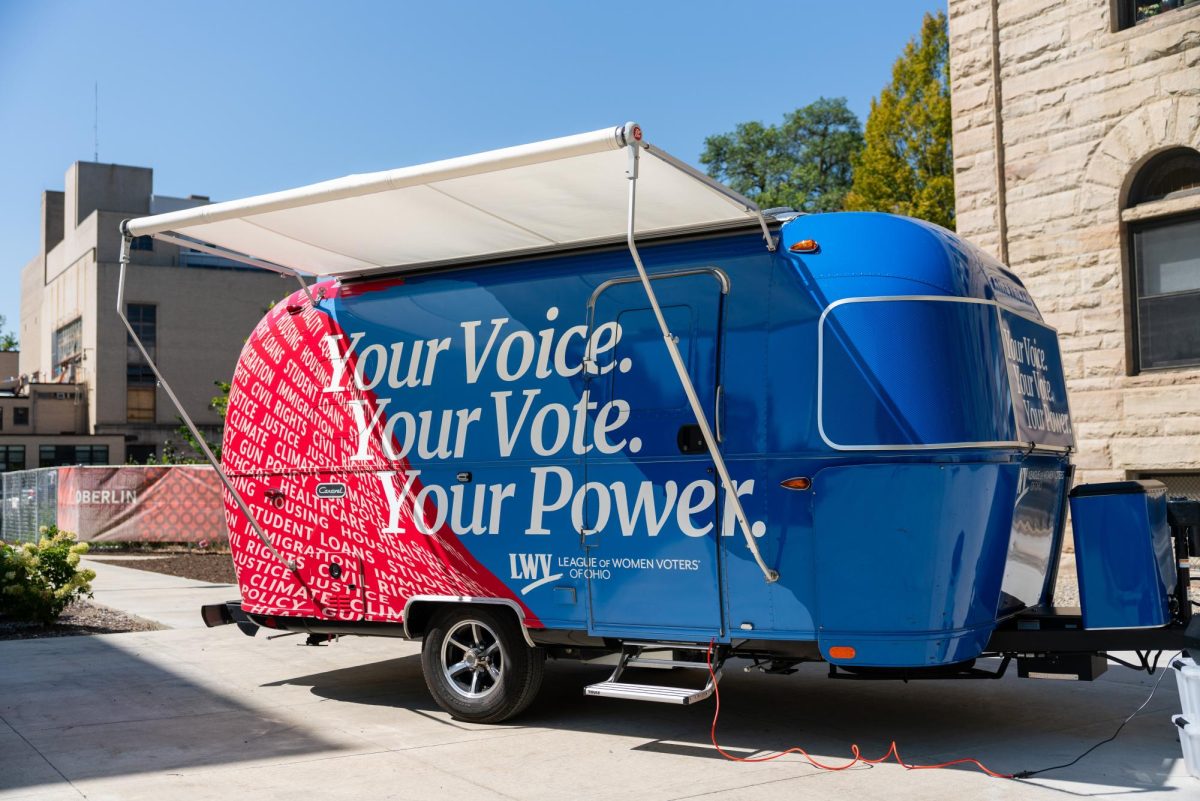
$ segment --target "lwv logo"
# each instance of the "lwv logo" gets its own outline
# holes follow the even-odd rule
[[[520,589],[522,596],[545,584],[563,578],[563,573],[550,574],[551,554],[539,554],[509,553],[511,579],[518,581],[529,581],[533,582]]]

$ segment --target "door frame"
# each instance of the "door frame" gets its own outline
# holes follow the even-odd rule
[[[648,274],[648,279],[652,281],[701,275],[710,275],[719,284],[714,336],[713,394],[710,400],[713,433],[718,445],[723,441],[723,373],[726,300],[733,285],[728,273],[715,265]],[[726,593],[723,546],[721,531],[724,514],[721,483],[716,475],[715,467],[708,467],[714,485],[713,524],[712,538],[714,547],[714,575],[717,585],[717,611],[716,636],[723,638],[727,634]],[[633,274],[606,279],[597,286],[588,299],[585,342],[590,343],[595,329],[597,304],[604,292],[616,286],[642,283],[639,275]],[[593,601],[594,581],[590,576],[586,581],[587,604],[586,619],[589,632],[596,627]],[[584,366],[585,390],[595,375],[591,369],[591,353],[585,353]],[[589,553],[586,537],[580,530],[580,546],[585,556]],[[586,453],[582,460],[585,483],[587,479],[588,459]]]

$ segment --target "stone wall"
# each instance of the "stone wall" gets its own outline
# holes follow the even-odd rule
[[[1119,479],[1136,470],[1200,470],[1200,367],[1131,374],[1127,353],[1127,291],[1122,207],[1133,173],[1153,155],[1175,145],[1200,149],[1200,6],[1172,11],[1128,30],[1114,31],[1109,0],[997,0],[998,33],[1005,239],[1001,243],[996,138],[996,88],[993,84],[993,0],[949,0],[958,233],[1000,256],[1006,246],[1008,262],[1029,288],[1048,321],[1060,332],[1079,450],[1076,460],[1079,483]],[[1175,203],[1174,211],[1200,206],[1200,196]]]

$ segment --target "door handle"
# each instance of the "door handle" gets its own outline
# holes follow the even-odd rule
[[[715,395],[714,412],[715,438],[717,442],[723,442],[723,402],[723,386],[718,384]]]

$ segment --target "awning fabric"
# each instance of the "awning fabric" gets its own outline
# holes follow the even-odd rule
[[[315,275],[343,275],[381,271],[400,271],[453,262],[558,249],[625,239],[628,213],[627,141],[643,147],[638,182],[637,235],[657,235],[760,220],[756,205],[693,168],[642,141],[640,127],[629,125],[388,171],[351,176],[295,189],[129,220],[124,231],[131,236],[171,233]]]

